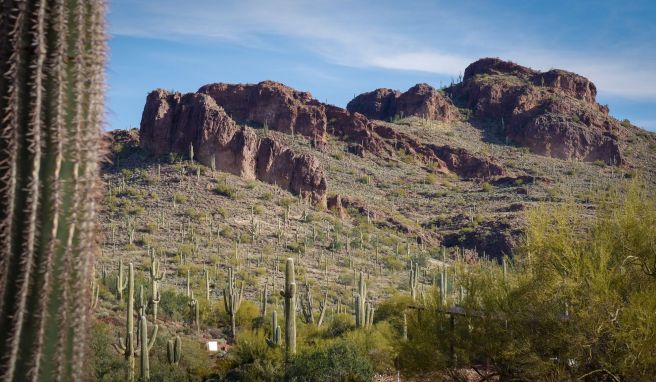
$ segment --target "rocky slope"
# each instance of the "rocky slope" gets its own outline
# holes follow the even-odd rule
[[[466,68],[463,82],[439,91],[421,83],[404,92],[382,89],[360,95],[349,103],[348,110],[317,101],[310,93],[298,91],[276,82],[266,81],[256,84],[212,84],[201,87],[198,92],[185,94],[156,90],[148,96],[141,124],[141,148],[157,157],[174,151],[186,157],[192,143],[197,161],[209,166],[214,157],[218,169],[249,179],[256,179],[272,184],[333,210],[343,219],[351,220],[361,216],[372,218],[380,225],[429,242],[482,250],[493,256],[511,252],[521,231],[521,212],[527,204],[537,201],[557,201],[562,181],[581,201],[592,185],[605,182],[597,172],[632,176],[638,171],[652,177],[656,139],[654,135],[608,116],[608,108],[596,103],[596,88],[589,80],[575,74],[559,70],[541,72],[499,59],[481,59]],[[618,170],[604,169],[604,163],[621,166]],[[515,146],[528,147],[535,156]],[[398,118],[400,112],[412,117]]]
[[[369,154],[389,160],[396,159],[399,153],[418,159],[426,171],[446,173],[453,172],[465,178],[488,178],[503,174],[503,168],[491,159],[474,155],[461,148],[419,142],[393,125],[370,120],[363,115],[316,101],[309,93],[297,91],[284,85],[269,80],[253,85],[216,83],[201,87],[196,93],[183,94],[157,90],[149,93],[144,109],[140,128],[142,147],[156,156],[173,152],[187,154],[192,144],[199,160],[208,166],[215,157],[217,168],[251,179],[257,179],[280,186],[284,189],[309,197],[324,205],[327,182],[320,165],[311,154],[294,153],[271,136],[259,138],[250,125],[293,135],[298,134],[308,138],[313,148],[324,150],[329,135],[348,143],[348,152],[363,156]],[[406,105],[407,110],[438,110],[435,101],[438,93],[426,85],[418,85],[406,94],[400,96],[397,103]],[[427,102],[415,102],[417,96]]]

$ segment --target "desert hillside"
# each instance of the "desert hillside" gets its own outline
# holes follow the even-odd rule
[[[125,302],[120,300],[116,285],[119,269],[127,275],[127,263],[134,264],[136,283],[142,285],[153,309],[153,265],[158,262],[161,275],[156,352],[151,362],[166,364],[166,341],[180,334],[187,372],[197,376],[226,375],[231,354],[208,352],[201,345],[214,338],[231,345],[242,334],[258,339],[258,328],[267,327],[273,309],[281,316],[285,304],[277,292],[285,283],[285,258],[294,258],[300,305],[297,320],[305,336],[313,337],[319,314],[329,328],[352,319],[353,298],[365,282],[367,307],[389,306],[390,301],[426,301],[439,281],[446,299],[462,298],[463,286],[457,285],[456,264],[498,264],[512,261],[517,248],[523,246],[528,210],[573,203],[585,217],[595,215],[599,194],[637,177],[653,188],[656,178],[656,135],[610,117],[608,107],[596,103],[596,87],[586,78],[561,70],[542,72],[497,59],[481,59],[467,67],[462,81],[439,90],[423,83],[406,90],[378,89],[356,96],[345,109],[317,101],[312,95],[269,80],[256,84],[208,84],[193,93],[184,94],[158,89],[147,95],[140,129],[109,131],[110,156],[102,171],[106,189],[102,202],[102,254],[96,265],[100,289],[96,312],[100,342],[125,332]],[[232,332],[225,285],[244,291],[236,316],[236,337]],[[383,357],[375,371],[382,376],[395,374],[393,359]],[[372,322],[389,322],[393,330],[401,330],[400,320],[384,310]],[[109,376],[117,366],[104,365]],[[306,315],[308,300],[312,317]],[[311,348],[311,341],[298,345]]]

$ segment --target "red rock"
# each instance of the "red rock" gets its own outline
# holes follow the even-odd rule
[[[267,125],[270,129],[286,133],[296,133],[307,137],[320,144],[325,143],[326,119],[322,104],[312,98],[311,93],[298,91],[279,83],[271,81],[264,81],[257,84],[230,84],[218,83],[202,86],[197,92],[209,95],[235,120],[241,123],[254,123],[260,126]]]
[[[186,94],[172,93],[159,89],[148,94],[140,128],[141,144],[143,149],[155,155],[162,155],[172,151],[187,155],[190,143],[194,145],[195,159],[209,166],[213,155],[216,159],[217,169],[225,171],[250,179],[258,179],[311,199],[315,203],[325,206],[326,200],[326,180],[322,169],[317,159],[307,154],[299,154],[272,138],[259,138],[252,128],[238,126],[210,96],[200,93],[192,93]]]
[[[618,135],[622,133],[621,125],[608,115],[608,108],[596,103],[596,86],[583,76],[561,70],[552,70],[544,73],[509,62],[491,58],[484,58],[473,63],[466,69],[463,82],[451,87],[447,92],[473,110],[476,117],[496,121],[501,124],[507,142],[530,148],[535,153],[563,159],[590,161],[600,160],[610,164],[618,165],[624,163],[618,141]]]
[[[248,178],[256,178],[280,185],[287,189],[308,191],[304,184],[320,184],[312,171],[298,173],[296,179],[278,169],[273,176],[268,174],[268,168],[319,168],[317,161],[308,158],[291,160],[274,142],[260,142],[253,131],[249,129],[240,130],[234,121],[267,125],[270,129],[288,133],[294,132],[310,137],[320,147],[325,144],[326,135],[330,134],[347,143],[349,151],[357,155],[364,156],[369,153],[382,158],[393,158],[400,149],[436,171],[446,173],[451,171],[466,177],[499,175],[503,169],[484,158],[477,158],[463,150],[454,151],[443,147],[420,143],[392,127],[369,119],[364,115],[319,102],[311,97],[311,93],[300,92],[275,82],[265,81],[255,85],[212,84],[201,87],[198,92],[185,95],[158,90],[149,95],[142,118],[142,131],[143,147],[158,156],[172,150],[187,154],[189,140],[185,135],[202,134],[204,140],[211,140],[208,134],[214,134],[221,144],[208,150],[215,153],[226,170]],[[389,92],[404,109],[433,116],[441,115],[450,118],[454,115],[451,111],[452,106],[441,93],[425,84],[419,84],[403,94]],[[255,158],[272,157],[271,163],[260,164]],[[192,126],[201,126],[198,133]],[[217,108],[221,109],[222,113],[212,112]],[[479,171],[474,169],[477,162],[480,166]],[[442,159],[441,155],[446,155],[446,161]]]
[[[427,84],[423,83],[413,86],[404,93],[384,88],[377,89],[371,92],[360,94],[348,103],[347,110],[353,113],[360,113],[369,118],[388,121],[396,117],[403,117],[416,116],[433,120],[453,121],[458,118],[458,110],[445,95]]]
[[[396,99],[400,96],[401,92],[385,88],[380,88],[370,92],[360,94],[348,103],[347,108],[348,111],[353,113],[357,112],[362,114],[368,118],[382,120],[390,120],[396,113]]]
[[[451,121],[456,120],[459,114],[457,109],[445,95],[427,84],[423,83],[414,86],[399,96],[396,101],[396,114],[402,116],[416,116],[432,120]]]
[[[327,198],[327,208],[330,210],[335,212],[340,218],[341,219],[346,219],[348,216],[348,214],[342,203],[342,200],[340,195],[334,195]]]

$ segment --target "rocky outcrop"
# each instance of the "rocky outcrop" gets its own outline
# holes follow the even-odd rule
[[[433,120],[451,121],[458,118],[458,110],[444,94],[427,84],[423,83],[414,86],[403,93],[398,91],[384,88],[377,89],[371,92],[360,94],[348,103],[347,111],[360,113],[372,119],[389,121],[396,117],[403,117],[416,116]]]
[[[235,120],[244,124],[255,124],[259,126],[266,126],[271,129],[289,134],[299,134],[310,138],[312,142],[321,145],[325,143],[327,121],[323,105],[312,97],[311,93],[298,91],[279,83],[271,81],[264,81],[254,85],[248,84],[232,84],[218,83],[202,86],[197,93],[207,94]]]
[[[277,158],[286,158],[289,154],[279,153],[278,142],[258,141],[253,131],[235,132],[237,123],[262,127],[290,134],[300,134],[309,138],[316,148],[322,149],[329,134],[347,143],[349,152],[362,156],[368,153],[387,159],[393,158],[402,150],[432,171],[453,172],[464,177],[487,177],[499,175],[504,171],[489,159],[476,157],[465,150],[420,143],[393,125],[371,120],[362,114],[353,112],[317,101],[308,92],[300,92],[270,80],[256,84],[229,84],[217,83],[201,87],[198,92],[185,95],[158,90],[150,94],[142,117],[142,135],[143,147],[157,155],[172,151],[184,153],[188,151],[189,134],[201,135],[211,131],[213,124],[220,124],[225,127],[216,133],[221,142],[221,149],[212,148],[227,170],[247,177],[260,179],[273,183],[286,183],[288,179],[278,180],[285,171],[281,170],[272,175],[254,165],[256,150],[267,150]],[[401,106],[406,110],[443,115],[451,115],[446,110],[453,106],[442,101],[443,95],[423,83],[402,94],[391,92],[396,109]],[[220,114],[209,112],[216,108],[222,109]],[[291,160],[287,159],[285,166],[292,166]],[[313,164],[306,160],[305,167]],[[236,139],[228,145],[228,139]],[[236,155],[240,150],[245,152]]]
[[[396,99],[402,94],[399,91],[386,88],[380,88],[373,91],[360,94],[351,100],[347,105],[347,110],[353,113],[359,113],[371,119],[384,120],[389,120],[396,115]]]
[[[462,83],[453,86],[446,91],[465,107],[471,108],[477,118],[498,121],[507,142],[530,148],[535,153],[563,159],[594,161],[600,160],[610,164],[621,164],[623,160],[618,141],[622,132],[620,124],[608,115],[608,108],[595,102],[597,91],[594,84],[582,76],[561,70],[541,72],[509,62],[491,58],[484,58],[473,63],[467,67]]]
[[[194,145],[195,159],[208,166],[214,157],[218,169],[238,175],[248,179],[256,179],[273,184],[325,206],[326,200],[326,179],[318,159],[308,154],[300,154],[293,151],[272,137],[259,138],[253,129],[239,126],[212,97],[203,93],[173,93],[159,89],[149,93],[143,113],[140,129],[141,148],[155,155],[161,155],[171,152],[175,152],[185,155],[189,152],[189,146]]]

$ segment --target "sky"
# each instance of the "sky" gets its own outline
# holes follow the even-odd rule
[[[319,0],[309,1],[277,0],[109,0],[108,129],[138,127],[147,93],[157,88],[191,93],[208,82],[255,83],[265,80],[273,80],[313,94],[318,100],[344,107],[355,95],[381,87],[405,90],[417,83],[425,82],[437,87],[451,83],[461,75],[468,64],[482,57],[498,57],[540,70],[560,68],[586,76],[597,85],[599,103],[609,105],[611,115],[656,132],[656,1],[520,0],[475,1],[405,0]]]

